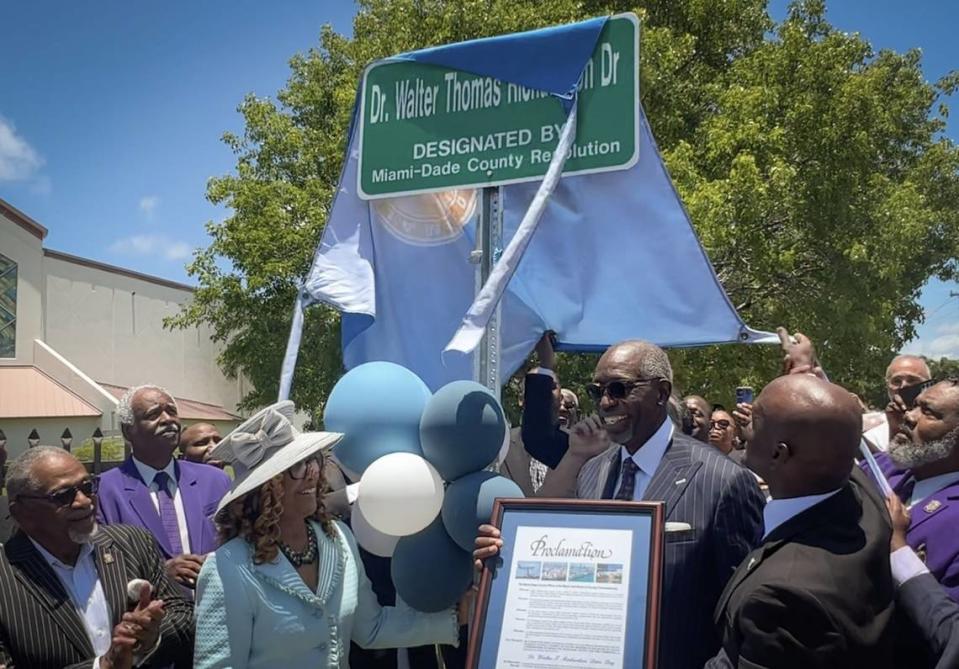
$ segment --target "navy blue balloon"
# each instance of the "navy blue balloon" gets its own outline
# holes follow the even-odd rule
[[[346,468],[359,475],[375,460],[390,453],[407,452],[422,455],[419,440],[419,422],[431,394],[425,383],[411,371],[394,363],[378,361],[357,366],[342,377],[334,387],[327,401],[324,413],[324,428],[329,431],[342,432],[347,436],[334,448],[335,455]]]
[[[425,612],[436,612],[445,610],[456,604],[472,582],[472,554],[463,550],[451,539],[444,527],[440,517],[419,533],[400,538],[392,557],[391,576],[398,595],[414,609]]]
[[[439,389],[428,402],[420,422],[420,441],[424,457],[435,467],[444,480],[452,481],[466,474],[483,469],[495,460],[503,444],[507,429],[504,413],[498,401],[488,389],[474,381],[455,381]]]
[[[472,551],[479,525],[490,522],[494,503],[497,498],[524,498],[522,490],[516,483],[496,473],[487,471],[479,471],[461,477],[447,487],[442,510],[442,520],[447,531],[453,540],[464,550]]]

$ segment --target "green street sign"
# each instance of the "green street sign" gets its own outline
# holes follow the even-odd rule
[[[560,101],[546,92],[446,68],[407,61],[386,60],[371,64],[365,71],[362,85],[358,185],[359,196],[365,200],[424,192],[491,186],[541,179],[545,175],[566,117]],[[638,18],[633,14],[619,14],[608,20],[579,82],[576,139],[563,171],[567,175],[626,169],[635,164],[639,156]]]

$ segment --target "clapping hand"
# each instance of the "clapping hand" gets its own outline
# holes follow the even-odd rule
[[[152,600],[152,587],[145,583],[140,590],[139,599],[134,609],[124,614],[118,627],[124,626],[136,640],[132,650],[136,655],[151,651],[156,645],[159,639],[160,625],[165,615],[164,600]]]

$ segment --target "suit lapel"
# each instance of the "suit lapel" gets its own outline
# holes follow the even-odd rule
[[[334,524],[334,537],[330,537],[325,534],[321,525],[315,522],[311,522],[312,530],[316,536],[320,555],[329,555],[329,559],[318,561],[318,582],[316,594],[321,606],[325,606],[344,577],[345,558],[350,550],[345,538],[338,526]],[[362,563],[359,563],[358,568],[362,568]]]
[[[42,608],[47,611],[66,637],[83,657],[93,657],[93,648],[80,615],[60,580],[43,557],[24,533],[18,532],[8,543],[6,548],[9,561],[16,567],[13,571],[25,588],[29,592],[38,600]]]
[[[115,625],[127,610],[126,591],[126,572],[123,552],[116,549],[111,538],[103,532],[99,532],[93,539],[96,555],[97,569],[106,599],[109,605],[112,620]]]
[[[124,462],[120,469],[124,475],[123,486],[129,503],[145,527],[156,539],[166,556],[172,556],[172,548],[162,524],[146,483],[142,480],[136,467],[131,458]]]
[[[175,465],[177,473],[177,484],[186,520],[191,553],[205,553],[207,544],[205,534],[207,524],[206,519],[203,515],[203,501],[201,497],[202,488],[196,475],[181,467],[178,460]]]
[[[622,456],[621,454],[622,446],[612,451],[602,468],[606,470],[605,481],[602,488],[600,498],[603,499],[612,499],[614,494],[622,465]],[[601,470],[599,480],[604,481]]]
[[[288,560],[280,553],[274,561],[257,564],[253,564],[254,573],[262,581],[278,589],[307,604],[318,608],[322,607],[323,602],[307,586]],[[323,583],[318,582],[318,586],[323,587]]]
[[[663,501],[665,505],[665,518],[669,517],[675,505],[682,496],[702,463],[697,461],[693,461],[690,446],[682,441],[673,439],[665,452],[661,461],[643,495],[643,501]]]

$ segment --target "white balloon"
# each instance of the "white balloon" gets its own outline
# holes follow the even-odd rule
[[[421,456],[403,452],[384,455],[372,463],[362,475],[357,502],[364,516],[372,528],[391,536],[407,536],[426,528],[439,514],[444,498],[443,481],[434,467]]]
[[[394,551],[400,537],[386,534],[377,530],[370,525],[357,504],[354,504],[351,511],[350,520],[352,531],[359,545],[372,554],[383,557],[392,557]]]

